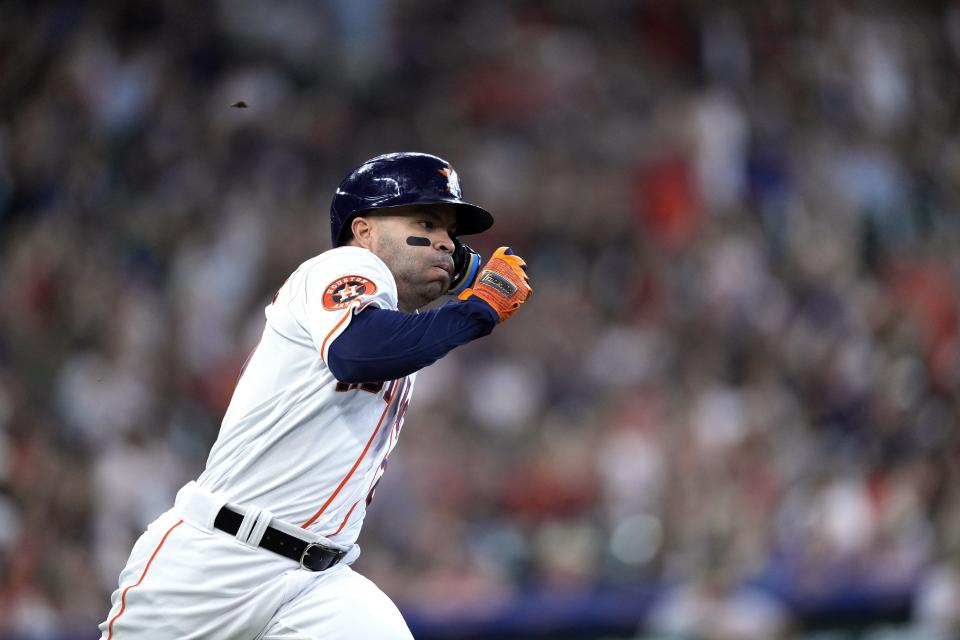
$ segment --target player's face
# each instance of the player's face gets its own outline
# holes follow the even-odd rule
[[[372,251],[385,262],[392,272],[397,283],[400,310],[411,311],[417,309],[442,296],[450,286],[453,264],[454,238],[456,230],[456,217],[453,207],[443,206],[404,208],[375,216]]]

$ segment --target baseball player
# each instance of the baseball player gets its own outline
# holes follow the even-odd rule
[[[314,640],[406,638],[412,637],[395,604],[373,584],[349,567],[360,553],[356,543],[367,509],[402,429],[417,372],[454,348],[485,335],[515,312],[531,294],[523,260],[502,246],[481,269],[479,255],[458,240],[461,236],[483,232],[494,224],[490,213],[463,200],[457,173],[447,161],[424,153],[395,153],[369,159],[345,178],[334,195],[330,217],[333,248],[303,263],[289,277],[265,310],[266,324],[260,341],[245,364],[202,475],[179,490],[174,507],[158,518],[136,542],[113,595],[111,611],[100,627],[103,639],[215,639]],[[449,292],[458,300],[422,314],[416,310]]]

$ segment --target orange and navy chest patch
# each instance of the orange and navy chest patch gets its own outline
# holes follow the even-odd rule
[[[373,295],[377,290],[376,285],[370,280],[361,276],[351,275],[339,278],[326,287],[323,297],[323,304],[324,308],[331,311],[346,308],[351,302],[364,295]]]

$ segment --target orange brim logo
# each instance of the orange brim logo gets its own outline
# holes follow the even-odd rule
[[[447,179],[447,190],[454,196],[458,198],[462,198],[462,193],[458,175],[451,165],[448,164],[446,168],[443,168],[436,170]]]

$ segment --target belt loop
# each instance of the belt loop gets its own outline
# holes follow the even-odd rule
[[[263,509],[259,511],[257,520],[251,530],[247,540],[248,546],[258,547],[267,529],[275,516],[269,511]]]
[[[242,522],[235,536],[240,543],[253,548],[257,547],[259,540],[253,545],[249,540],[250,535],[261,516],[263,510],[259,508],[251,507],[246,509]]]

